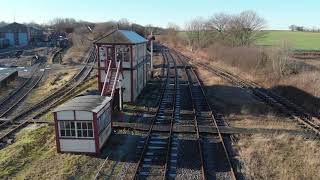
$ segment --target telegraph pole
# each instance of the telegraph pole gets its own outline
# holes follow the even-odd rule
[[[151,43],[150,41],[151,48],[150,46],[151,52],[151,72],[153,72],[153,33],[151,30]]]

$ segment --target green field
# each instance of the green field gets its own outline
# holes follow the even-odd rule
[[[286,41],[291,48],[299,50],[320,50],[320,33],[316,32],[302,32],[282,31],[266,31],[265,37],[259,40],[258,40],[257,44],[260,45],[270,46],[274,45],[278,45],[285,41]]]

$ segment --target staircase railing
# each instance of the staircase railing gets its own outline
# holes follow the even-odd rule
[[[111,62],[110,60],[108,67],[104,82],[101,94],[101,96],[103,96],[105,91],[106,86],[108,79],[109,72],[111,71]]]
[[[110,97],[113,98],[114,93],[116,86],[118,82],[118,77],[120,69],[120,66],[121,62],[119,61],[117,65],[117,69],[116,74],[113,85],[111,95]]]

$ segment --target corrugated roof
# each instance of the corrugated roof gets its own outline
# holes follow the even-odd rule
[[[124,36],[125,34],[126,38],[128,38],[131,42],[136,43],[142,43],[147,41],[146,39],[135,32],[126,30],[118,30],[123,33]]]
[[[9,24],[0,28],[0,32],[12,32],[10,31],[17,32],[22,32],[27,31],[28,27],[26,25],[22,24],[20,24],[15,22],[10,24]]]
[[[147,41],[146,39],[135,32],[134,31],[122,30],[116,30],[97,40],[95,43],[104,43],[109,44],[107,43],[116,44],[116,43],[123,44],[136,44],[143,43]]]
[[[5,68],[1,68],[0,66],[0,82],[7,78],[8,76],[12,75],[12,74],[17,72],[17,70],[13,69]]]
[[[97,95],[88,95],[84,96],[79,96],[71,100],[70,100],[63,104],[57,107],[54,111],[54,112],[71,110],[86,111],[97,112],[103,108],[111,99],[110,97],[106,97]]]

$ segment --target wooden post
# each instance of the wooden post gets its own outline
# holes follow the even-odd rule
[[[150,42],[151,46],[150,50],[151,48],[151,72],[153,72],[153,41],[152,36],[153,38],[153,33],[151,30],[151,44]]]

